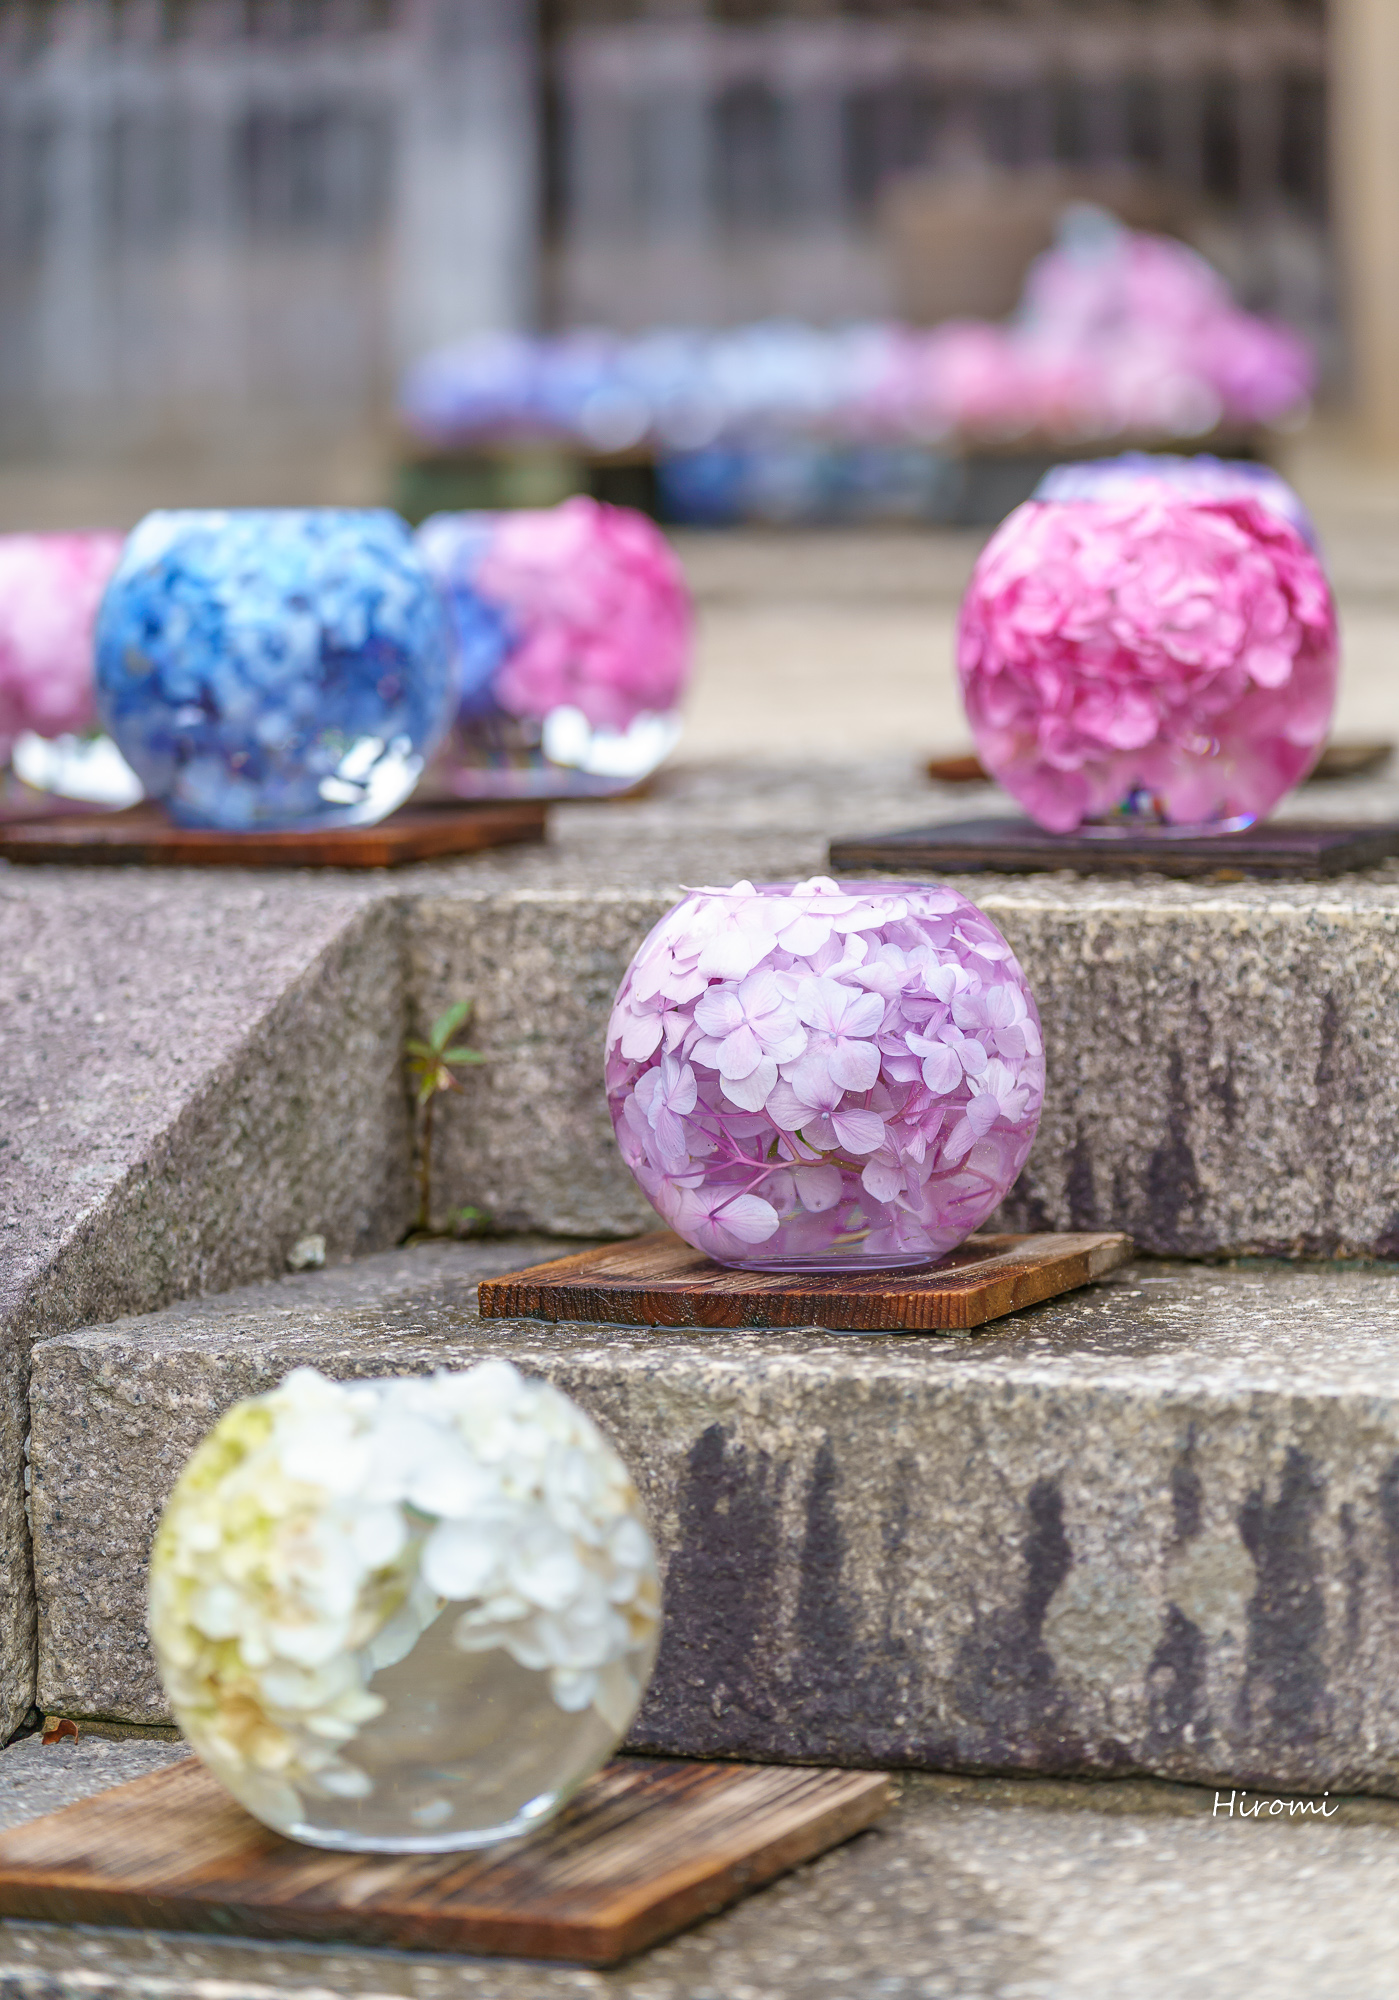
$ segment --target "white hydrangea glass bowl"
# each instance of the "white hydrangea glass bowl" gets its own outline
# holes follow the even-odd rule
[[[601,1765],[627,1731],[653,1666],[660,1628],[659,1584],[652,1540],[625,1465],[588,1417],[561,1392],[495,1359],[458,1374],[340,1384],[298,1368],[277,1389],[235,1405],[192,1454],[165,1508],[152,1549],[149,1621],[156,1660],[180,1728],[201,1759],[248,1811],[279,1833],[323,1848],[381,1852],[437,1852],[486,1846],[537,1828]]]

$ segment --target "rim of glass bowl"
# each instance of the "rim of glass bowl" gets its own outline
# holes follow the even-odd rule
[[[807,889],[795,883],[763,882],[744,886],[734,885],[726,886],[680,884],[682,893],[687,896],[723,896],[780,895],[818,902],[831,899],[832,891]],[[960,895],[942,881],[902,879],[894,880],[840,880],[835,894],[867,900],[879,895],[897,899],[919,889]]]

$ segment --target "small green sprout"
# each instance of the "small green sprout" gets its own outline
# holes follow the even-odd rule
[[[453,1040],[465,1028],[473,1010],[473,1001],[460,1001],[443,1013],[429,1030],[426,1039],[410,1036],[405,1042],[409,1074],[414,1086],[416,1108],[420,1117],[419,1208],[416,1230],[422,1233],[431,1232],[433,1126],[435,1102],[440,1095],[463,1088],[455,1069],[482,1064],[488,1059],[479,1051]]]

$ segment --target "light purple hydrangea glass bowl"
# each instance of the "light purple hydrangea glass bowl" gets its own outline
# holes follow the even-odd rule
[[[833,881],[818,877],[802,883],[694,889],[650,932],[623,978],[608,1027],[605,1085],[623,1158],[652,1205],[684,1240],[722,1264],[744,1269],[846,1271],[909,1268],[934,1262],[966,1238],[995,1209],[1022,1169],[1039,1123],[1045,1072],[1037,1009],[1024,975],[1000,932],[970,901],[941,885]]]

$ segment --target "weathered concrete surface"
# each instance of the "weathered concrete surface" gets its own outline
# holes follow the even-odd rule
[[[1150,1782],[1096,1784],[913,1777],[883,1824],[716,1918],[610,1973],[532,1963],[8,1923],[0,1934],[0,1995],[5,2000],[469,2000],[959,2000],[1307,2000],[1389,2000],[1399,1948],[1399,1814],[1374,1800],[1325,1800],[1330,1818],[1274,1816],[1245,1821],[1214,1815],[1214,1794]],[[41,1747],[32,1738],[0,1755],[0,1821],[9,1825],[127,1778],[175,1754],[158,1745]]]
[[[206,877],[0,870],[0,1017],[6,1023],[0,1081],[0,1732],[14,1728],[33,1698],[33,1611],[20,1488],[29,1342],[37,1335],[275,1271],[300,1235],[320,1232],[336,1256],[380,1247],[398,1238],[411,1212],[409,1115],[399,1060],[405,1015],[399,911],[310,881],[288,896],[243,876],[212,886]]]
[[[634,1742],[661,1750],[981,1769],[1158,1774],[1180,1779],[1399,1793],[1399,1298],[1394,1275],[1139,1265],[1112,1281],[972,1336],[700,1335],[478,1321],[466,1307],[473,1253],[441,1251],[433,1285],[416,1284],[392,1260],[377,1304],[196,1309],[55,1337],[34,1351],[33,1494],[43,1704],[50,1710],[155,1720],[166,1714],[143,1632],[144,1559],[157,1513],[184,1456],[223,1407],[307,1360],[343,1377],[425,1370],[503,1352],[575,1393],[618,1440],[642,1487],[666,1562],[667,1636]]]
[[[1259,1253],[1311,1256],[1399,1256],[1399,906],[1390,891],[1347,886],[1182,894],[1089,888],[1053,899],[1001,884],[972,891],[1013,943],[1034,988],[1044,1023],[1049,1084],[1043,1121],[1028,1168],[1002,1214],[1012,1226],[1118,1226],[1160,1254]]]

